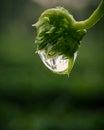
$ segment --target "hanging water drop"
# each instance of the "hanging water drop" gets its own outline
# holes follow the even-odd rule
[[[73,65],[77,55],[77,53],[74,54],[74,56],[73,61],[71,58],[67,58],[62,55],[58,55],[52,58],[47,58],[47,56],[45,52],[46,51],[41,50],[43,51],[38,51],[38,53],[42,61],[47,68],[56,73],[62,73],[60,74],[64,73],[62,74],[69,73],[70,69],[69,71],[69,67],[71,69]],[[71,60],[72,62],[70,65]]]

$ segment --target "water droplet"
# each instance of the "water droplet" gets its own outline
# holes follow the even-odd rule
[[[38,51],[38,53],[42,61],[45,65],[47,68],[56,73],[63,73],[67,71],[68,71],[69,64],[70,60],[69,58],[63,57],[63,55],[59,55],[52,58],[47,58],[45,51]],[[74,54],[73,65],[76,58],[77,54],[77,53]]]

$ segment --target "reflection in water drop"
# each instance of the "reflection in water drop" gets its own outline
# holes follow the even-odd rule
[[[68,70],[68,66],[69,66],[70,59],[66,58],[67,57],[63,57],[63,55],[59,55],[55,57],[51,58],[47,58],[45,51],[38,51],[38,53],[41,59],[47,68],[48,68],[54,72],[59,73],[60,73],[64,72]],[[75,53],[73,62],[73,64],[76,58],[77,54],[78,53]]]

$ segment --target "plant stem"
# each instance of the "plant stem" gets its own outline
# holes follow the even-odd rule
[[[92,27],[103,17],[104,13],[104,0],[102,0],[98,6],[89,18],[83,21],[76,22],[74,25],[75,28],[78,29],[88,29]]]

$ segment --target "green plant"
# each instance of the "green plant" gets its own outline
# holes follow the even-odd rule
[[[83,21],[76,21],[73,17],[66,9],[62,7],[58,7],[50,9],[48,9],[42,13],[37,23],[32,26],[35,26],[37,29],[37,34],[36,38],[35,43],[37,46],[37,51],[36,51],[40,56],[44,64],[51,70],[56,73],[61,74],[68,74],[70,73],[76,58],[78,49],[79,49],[81,40],[86,33],[86,30],[91,28],[93,26],[103,17],[104,13],[104,0],[102,0],[98,7],[97,8],[92,14],[89,18]]]

